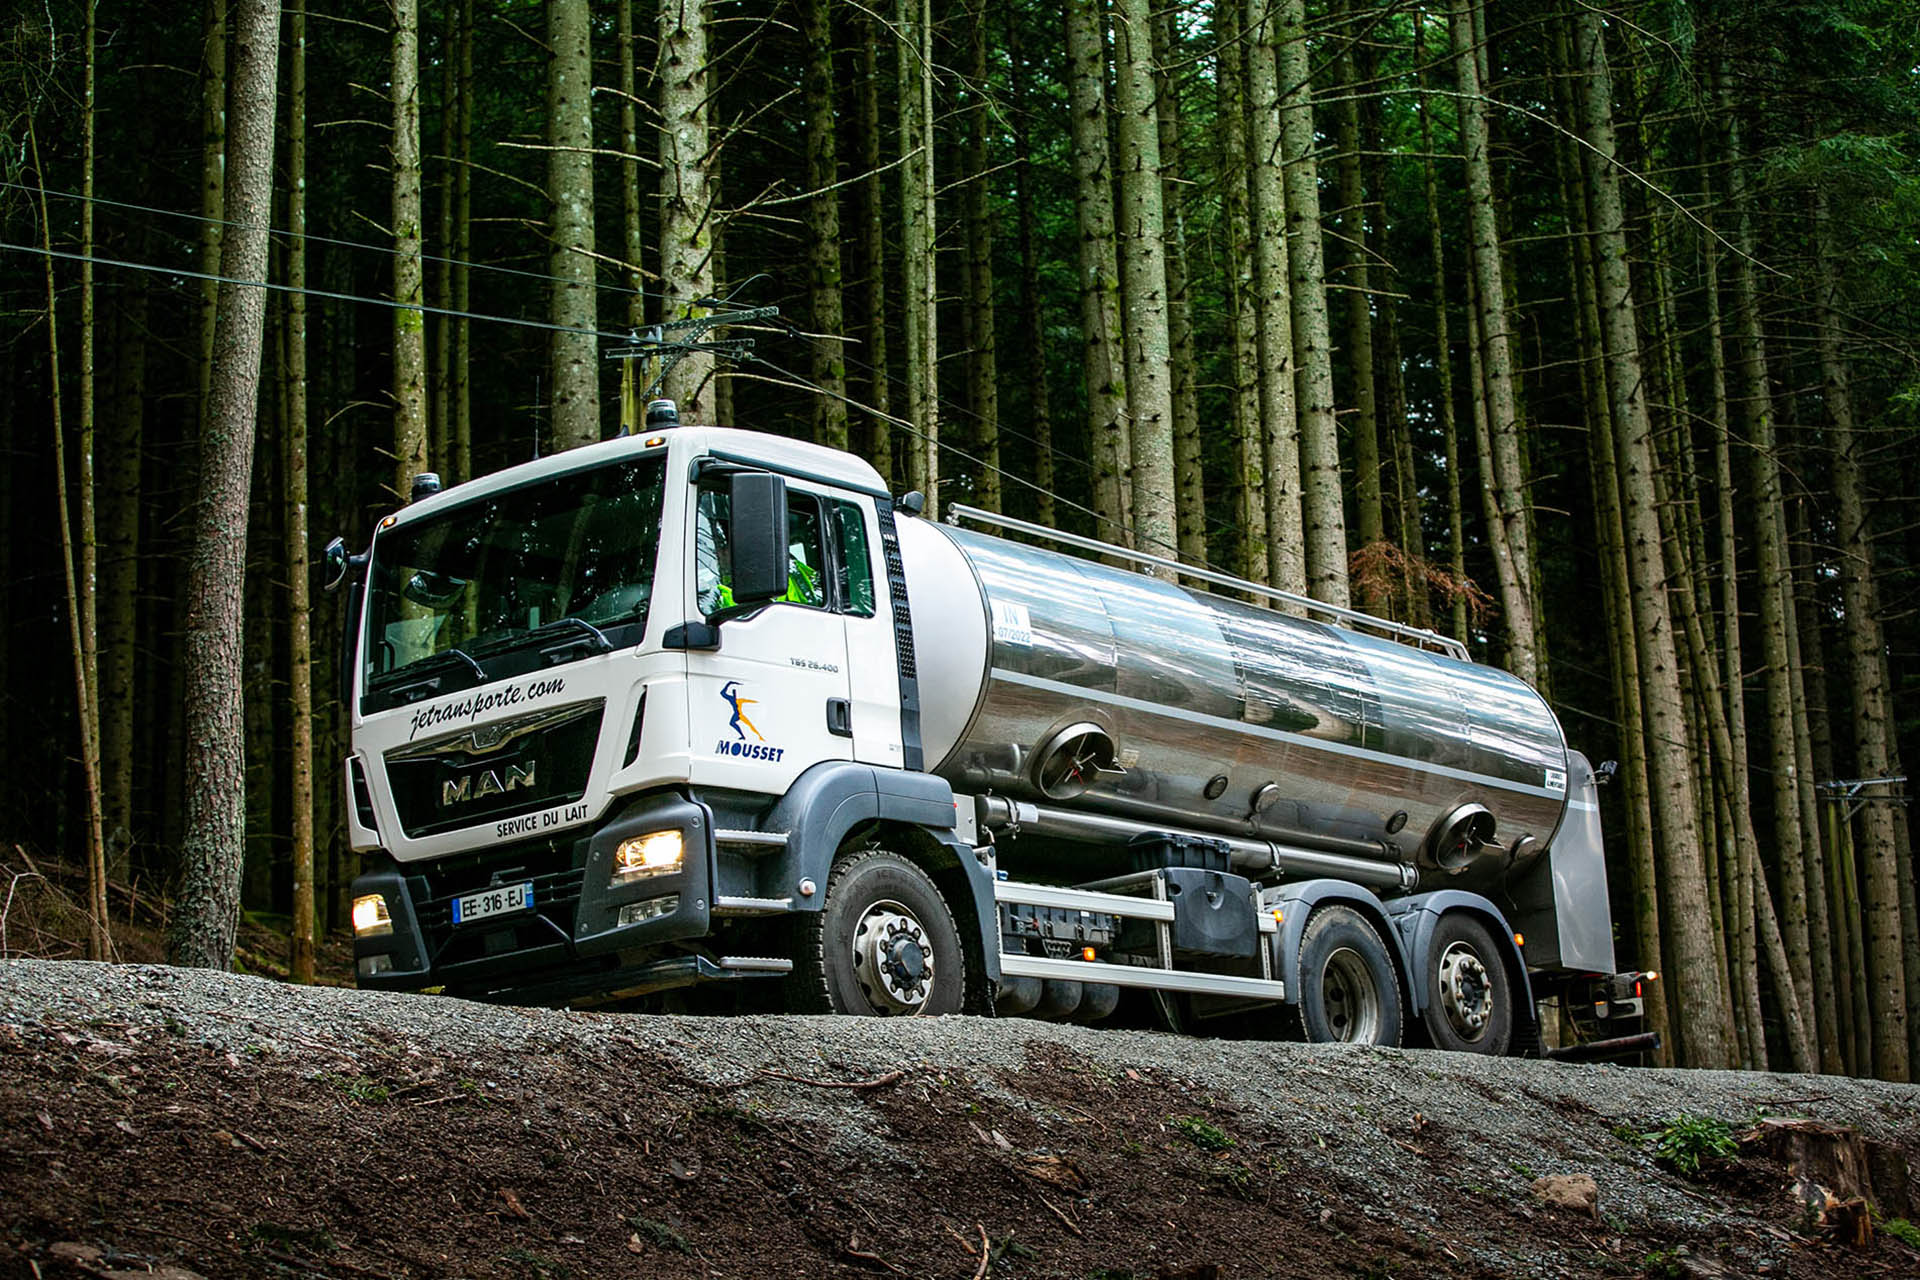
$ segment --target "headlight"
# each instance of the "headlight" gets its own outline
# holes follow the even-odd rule
[[[684,839],[681,830],[671,830],[652,833],[623,841],[614,852],[610,885],[617,886],[642,878],[680,872],[684,862]]]
[[[356,937],[366,937],[391,934],[393,930],[391,916],[384,896],[379,893],[357,897],[352,905],[352,919]]]

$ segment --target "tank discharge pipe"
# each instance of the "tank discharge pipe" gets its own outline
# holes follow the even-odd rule
[[[980,822],[991,829],[1012,829],[1068,839],[1122,843],[1148,830],[1218,841],[1228,846],[1234,870],[1257,876],[1277,872],[1295,876],[1323,876],[1340,878],[1376,888],[1404,891],[1416,885],[1419,871],[1407,864],[1300,848],[1257,839],[1165,827],[1088,813],[1046,808],[997,796],[984,796],[977,801]]]

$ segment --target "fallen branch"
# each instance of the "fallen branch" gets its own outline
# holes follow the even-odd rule
[[[976,1227],[981,1233],[981,1259],[979,1265],[974,1274],[973,1280],[983,1280],[988,1270],[992,1257],[991,1242],[983,1224],[976,1222]]]
[[[1075,1236],[1084,1238],[1084,1232],[1066,1213],[1036,1192],[1036,1197],[1040,1203],[1056,1216]]]

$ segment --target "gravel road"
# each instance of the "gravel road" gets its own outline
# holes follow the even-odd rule
[[[944,1188],[918,1212],[961,1242],[971,1230],[1036,1233],[998,1191],[984,1206],[965,1203],[968,1164],[1076,1168],[1041,1205],[1073,1230],[1055,1256],[1030,1246],[994,1253],[995,1275],[1174,1275],[1173,1263],[1216,1268],[1193,1275],[1312,1274],[1311,1260],[1344,1240],[1397,1275],[1726,1274],[1846,1275],[1851,1262],[1920,1274],[1920,1255],[1883,1236],[1872,1255],[1839,1254],[1790,1211],[1781,1170],[1756,1167],[1717,1182],[1684,1180],[1655,1162],[1637,1136],[1679,1116],[1707,1116],[1744,1127],[1761,1115],[1798,1115],[1853,1127],[1920,1160],[1920,1087],[1828,1077],[1645,1069],[1166,1035],[970,1017],[882,1020],[783,1017],[701,1018],[501,1008],[448,999],[290,986],[262,979],[158,967],[6,960],[0,969],[0,1101],[16,1082],[0,1152],[0,1205],[18,1247],[30,1254],[60,1236],[86,1241],[90,1227],[60,1200],[37,1206],[29,1190],[36,1138],[13,1130],[15,1115],[46,1117],[64,1082],[93,1080],[103,1062],[154,1060],[148,1080],[204,1062],[226,1082],[295,1091],[362,1077],[404,1094],[415,1080],[457,1080],[503,1121],[570,1113],[601,1123],[606,1082],[645,1070],[654,1113],[800,1138],[822,1171],[870,1170]],[[793,1274],[965,1274],[979,1263],[956,1242],[943,1265],[922,1231],[869,1212],[874,1224]],[[1294,1231],[1312,1226],[1298,1258],[1272,1240],[1256,1253],[1164,1208],[1193,1203],[1196,1177],[1211,1194],[1265,1187],[1265,1212]],[[670,1251],[654,1274],[750,1274],[750,1222],[737,1235],[681,1204],[690,1252]],[[1600,1190],[1598,1219],[1579,1223],[1534,1202],[1530,1185],[1544,1174],[1589,1174]],[[591,1275],[555,1243],[554,1266],[448,1259],[443,1274]],[[126,1133],[166,1123],[162,1098],[145,1107],[138,1083],[127,1096]],[[391,1124],[392,1111],[339,1104],[345,1122]],[[630,1193],[635,1204],[676,1189],[649,1171]],[[224,1275],[220,1261],[179,1248],[178,1265]],[[648,1153],[679,1150],[671,1123],[644,1141]],[[767,1154],[740,1141],[744,1181]],[[394,1273],[430,1274],[440,1265],[424,1253]],[[1156,1212],[1178,1228],[1147,1245]],[[847,1191],[850,1220],[876,1201]],[[582,1226],[559,1237],[591,1248]],[[363,1264],[333,1253],[342,1274]],[[727,1167],[724,1143],[706,1167]],[[636,1231],[629,1254],[653,1247]],[[960,1167],[943,1181],[944,1155]]]

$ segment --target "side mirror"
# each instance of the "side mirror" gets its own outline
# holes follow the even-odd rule
[[[740,471],[730,475],[728,545],[731,561],[731,591],[735,605],[762,603],[782,596],[788,589],[788,546],[786,482],[781,476],[765,471]]]
[[[345,582],[350,574],[356,577],[364,570],[368,557],[366,553],[349,554],[346,550],[343,538],[336,535],[325,547],[322,556],[327,576],[322,589],[328,592],[334,592]]]

